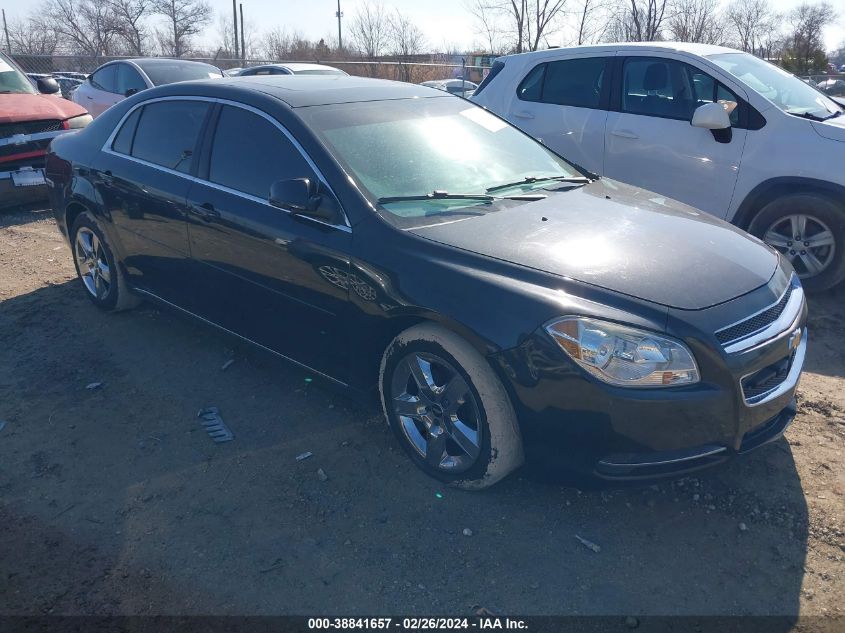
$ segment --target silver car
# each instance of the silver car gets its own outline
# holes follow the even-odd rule
[[[213,65],[193,61],[162,58],[139,58],[108,62],[101,66],[82,83],[71,95],[72,100],[88,110],[92,117],[96,117],[113,105],[138,92],[155,86],[183,81],[223,77],[222,71]]]

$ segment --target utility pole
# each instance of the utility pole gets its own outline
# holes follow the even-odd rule
[[[341,19],[343,16],[340,5],[340,0],[337,0],[337,8],[336,15],[338,23],[338,50],[342,51],[343,49],[342,38],[342,34]]]
[[[243,5],[241,2],[240,7],[240,21],[241,43],[241,59],[244,60],[246,59],[245,50],[244,24],[243,13]]]
[[[236,59],[239,51],[238,28],[238,20],[236,4],[236,0],[232,0],[233,10],[233,21],[234,43],[234,55]]]
[[[9,34],[6,19],[5,9],[3,9],[2,12],[3,25],[5,34],[7,50],[10,56],[12,53]]]

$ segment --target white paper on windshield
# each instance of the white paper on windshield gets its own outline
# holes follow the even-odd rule
[[[496,132],[507,127],[507,123],[495,116],[478,107],[472,107],[460,112],[460,114],[477,124],[492,132]]]
[[[13,68],[6,62],[1,58],[0,59],[0,72],[13,72]]]

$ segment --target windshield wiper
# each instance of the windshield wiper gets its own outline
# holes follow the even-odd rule
[[[479,200],[483,201],[508,200],[538,201],[546,198],[545,194],[525,194],[510,196],[495,196],[484,193],[451,193],[441,190],[436,190],[431,193],[401,196],[392,196],[380,198],[376,201],[380,204],[408,201],[449,200]]]
[[[538,182],[554,181],[577,184],[586,184],[592,181],[588,178],[584,177],[565,177],[561,176],[549,177],[542,177],[527,176],[523,180],[511,183],[502,184],[487,188],[486,192],[491,192],[505,189],[525,184],[530,184]]]
[[[793,115],[794,116],[808,119],[814,121],[819,121],[819,122],[827,120],[828,117],[821,117],[812,113],[808,111],[800,112],[786,110],[787,114]]]

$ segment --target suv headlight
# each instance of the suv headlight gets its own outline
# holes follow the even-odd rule
[[[93,120],[92,116],[88,114],[84,114],[68,119],[64,123],[64,128],[69,130],[74,129],[81,129],[87,127]]]
[[[628,387],[662,387],[693,384],[700,380],[698,369],[691,352],[683,343],[651,332],[591,318],[570,316],[558,319],[544,326],[546,330],[569,357],[593,376],[609,384]]]

